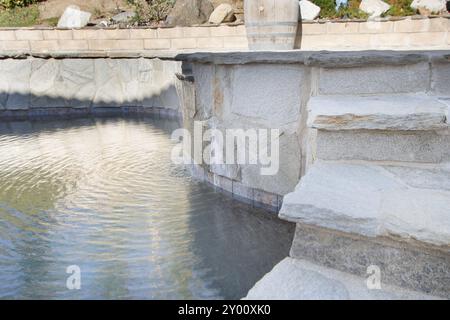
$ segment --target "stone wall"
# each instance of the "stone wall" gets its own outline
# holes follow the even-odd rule
[[[155,59],[110,59],[74,58],[70,59],[38,58],[29,57],[24,59],[0,59],[0,116],[16,115],[51,111],[60,112],[66,110],[75,112],[83,110],[88,111],[119,107],[124,108],[163,108],[178,111],[179,104],[175,88],[175,74],[180,68],[180,63]]]
[[[87,29],[68,30],[29,28],[11,29],[0,29],[0,50],[7,51],[17,50],[38,52],[59,51],[74,51],[123,50],[176,51],[180,50],[201,51],[212,51],[246,50],[248,46],[244,25],[214,25],[208,26],[164,28],[153,29],[149,28],[121,29]],[[385,20],[378,21],[324,22],[302,23],[297,41],[297,47],[306,50],[350,50],[379,49],[450,49],[450,19],[443,17],[438,18]]]
[[[203,164],[193,170],[194,174],[237,196],[275,208],[280,208],[284,195],[292,191],[307,170],[317,159],[339,161],[349,159],[338,155],[356,155],[353,159],[359,160],[434,163],[450,160],[448,152],[450,137],[448,129],[435,132],[434,127],[427,132],[411,119],[426,117],[426,111],[435,105],[439,105],[439,112],[429,111],[438,122],[440,128],[447,125],[440,122],[448,116],[448,111],[441,110],[450,95],[450,83],[447,76],[450,72],[449,51],[411,52],[315,52],[294,51],[284,52],[195,53],[177,56],[186,65],[192,64],[192,73],[185,67],[186,78],[184,86],[192,91],[182,104],[184,126],[192,132],[194,123],[199,121],[206,129],[215,129],[223,132],[227,129],[280,129],[280,169],[276,175],[264,176],[260,174],[261,165],[230,165],[218,166]],[[318,109],[311,103],[320,97],[340,103],[334,112],[342,110],[343,117],[324,121],[324,126],[342,126],[348,122],[355,126],[351,131],[341,132],[313,129],[308,123],[312,110]],[[376,112],[388,112],[387,116],[397,126],[406,123],[416,126],[404,132],[395,131],[392,122],[385,127],[356,127],[357,120],[364,122],[381,116]],[[355,115],[353,124],[349,113],[369,109],[369,115]],[[382,115],[375,123],[385,121]],[[367,128],[374,129],[368,135]],[[380,105],[387,107],[378,111]],[[355,109],[347,112],[346,107]]]

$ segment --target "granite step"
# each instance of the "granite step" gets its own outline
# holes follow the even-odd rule
[[[308,104],[309,115],[308,120],[309,127],[320,130],[338,131],[347,130],[378,130],[401,131],[414,131],[439,130],[449,128],[448,116],[450,107],[445,99],[439,99],[438,97],[421,94],[403,94],[399,95],[370,95],[366,96],[348,95],[317,96],[311,98]]]
[[[341,232],[334,230],[297,223],[295,234],[289,255],[294,258],[307,260],[323,266],[338,270],[362,277],[366,277],[368,268],[375,266],[379,269],[383,282],[412,290],[450,299],[450,255],[447,249],[412,241],[402,241],[389,237],[367,237]]]
[[[381,287],[367,286],[369,275],[365,277],[360,277],[329,268],[318,265],[305,260],[289,258],[286,258],[279,263],[252,288],[244,299],[253,300],[369,300],[432,300],[439,299],[438,297],[390,285],[384,284],[381,276]]]
[[[420,94],[403,94],[399,95],[339,96],[319,96],[311,98],[309,106],[308,126],[314,130],[314,159],[334,161],[351,160],[402,162],[436,164],[450,161],[450,127],[449,122],[450,99]]]
[[[292,193],[285,195],[280,213],[280,217],[287,220],[369,237],[386,236],[394,236],[400,239],[414,239],[420,242],[450,248],[450,169],[444,166],[428,167],[421,167],[325,162],[318,161],[309,170]]]
[[[282,219],[297,223],[296,231],[290,254],[294,258],[306,259],[321,265],[364,277],[368,266],[375,265],[381,269],[384,277],[389,283],[413,290],[448,298],[450,297],[450,166],[425,166],[421,167],[363,164],[318,161],[309,170],[292,193],[285,196],[279,215]]]

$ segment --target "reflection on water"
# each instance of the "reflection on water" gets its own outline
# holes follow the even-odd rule
[[[293,233],[293,226],[282,222],[273,215],[237,202],[201,183],[191,180],[182,168],[170,162],[171,141],[170,132],[177,127],[176,122],[159,119],[102,119],[98,118],[29,122],[0,122],[0,298],[123,299],[165,299],[242,298],[251,286],[287,254]],[[81,269],[81,290],[67,290],[66,285],[66,267],[77,264]]]

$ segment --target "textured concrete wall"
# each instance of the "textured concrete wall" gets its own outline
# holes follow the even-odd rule
[[[215,26],[182,27],[153,29],[147,28],[125,29],[88,29],[68,30],[27,28],[15,29],[0,29],[0,50],[14,50],[39,52],[58,51],[129,50],[171,51],[178,50],[211,51],[244,50],[248,49],[245,25],[221,25]],[[446,18],[420,19],[412,19],[408,18],[394,21],[385,20],[381,21],[360,22],[328,22],[302,23],[297,41],[297,47],[306,50],[352,50],[375,49],[450,49],[450,19]]]
[[[180,63],[155,59],[49,59],[30,58],[26,59],[8,59],[0,60],[0,111],[26,110],[60,108],[85,109],[111,107],[162,107],[174,109],[178,109],[179,105],[175,87],[175,74],[180,68]]]

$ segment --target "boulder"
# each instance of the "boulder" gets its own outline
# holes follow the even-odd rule
[[[224,3],[218,6],[213,12],[209,18],[209,23],[215,24],[219,24],[223,22],[229,22],[233,21],[234,17],[234,10],[233,8],[230,4]]]
[[[112,17],[111,20],[115,23],[123,23],[128,22],[133,19],[136,15],[137,14],[133,11],[124,11]]]
[[[381,0],[362,0],[361,5],[360,3],[359,9],[363,11],[368,14],[369,14],[370,18],[373,18],[381,16],[381,15],[390,9],[390,5],[385,2]]]
[[[300,7],[301,19],[304,20],[312,20],[316,19],[319,15],[321,8],[308,0],[301,0],[299,3]]]
[[[420,14],[425,14],[440,13],[445,11],[446,9],[446,0],[415,0],[411,3],[411,7],[416,10],[420,10],[418,11],[422,13]]]
[[[63,14],[59,20],[57,26],[59,28],[80,28],[85,27],[88,23],[91,17],[91,13],[83,11],[81,11],[79,7],[72,5],[66,8]]]
[[[166,24],[169,26],[189,26],[197,24],[202,24],[208,21],[210,16],[214,10],[212,3],[208,0],[177,0],[174,6],[170,12],[166,20]]]

